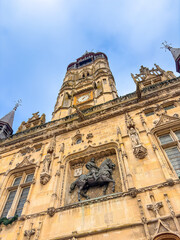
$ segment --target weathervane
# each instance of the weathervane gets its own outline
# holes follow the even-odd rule
[[[16,103],[13,109],[15,112],[20,105],[21,107],[22,100],[20,98]]]
[[[165,49],[165,52],[167,48],[169,51],[172,47],[170,46],[173,44],[168,44],[167,41],[163,41],[165,42],[162,42],[163,47],[162,45],[161,49]]]
[[[165,52],[167,48],[171,53],[175,61],[176,66],[176,70],[179,74],[180,72],[180,48],[174,48],[170,45],[172,44],[168,44],[167,41],[165,41],[161,44],[164,46],[160,47],[165,49]]]

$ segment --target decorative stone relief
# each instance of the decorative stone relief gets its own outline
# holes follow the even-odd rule
[[[39,113],[40,112],[37,112],[32,114],[33,116],[30,118],[29,118],[27,122],[23,121],[18,129],[17,133],[20,132],[24,131],[33,127],[38,126],[45,123],[45,114],[42,114],[40,118]]]
[[[31,156],[30,154],[29,156],[25,156],[22,162],[17,164],[16,163],[16,168],[20,168],[28,166],[34,164],[35,159],[34,161],[34,159],[30,160]]]
[[[91,143],[93,141],[91,139],[93,138],[93,134],[92,133],[88,133],[86,137],[86,138],[88,141],[88,143]]]
[[[83,134],[80,133],[80,130],[77,130],[75,135],[73,135],[75,136],[71,138],[72,140],[72,144],[70,145],[74,145],[84,141],[82,140]]]
[[[53,207],[51,207],[47,209],[47,212],[50,217],[53,217],[56,211],[57,210]]]
[[[156,214],[154,215],[159,216],[159,212],[160,208],[164,207],[163,206],[162,202],[158,202],[154,203],[147,205],[147,209],[150,210],[151,210]]]
[[[35,235],[36,230],[34,229],[36,228],[32,228],[32,226],[30,230],[25,230],[24,232],[24,236],[28,239],[26,240],[30,240],[33,235]]]
[[[155,216],[156,220],[157,218],[157,222],[156,224],[153,228],[152,240],[154,237],[163,232],[166,232],[177,233],[171,229],[167,221],[166,223],[165,220],[160,214],[160,210],[163,206],[163,203],[161,202],[156,202],[154,195],[151,191],[150,194],[150,198],[152,203],[147,205],[147,209],[154,212]],[[177,220],[177,219],[174,218],[175,216],[175,215],[170,202],[168,198],[167,194],[164,194],[166,202],[167,202],[168,206],[169,209],[173,218],[173,219],[175,225],[177,230],[179,229],[179,224]]]
[[[78,177],[82,175],[83,171],[83,164],[82,163],[80,164],[75,164],[77,165],[73,166],[74,172],[74,177]]]
[[[147,150],[142,144],[140,140],[140,138],[137,130],[135,126],[135,124],[133,120],[128,113],[125,116],[125,120],[127,128],[128,133],[131,140],[132,145],[133,149],[133,152],[136,158],[143,159],[147,154]]]

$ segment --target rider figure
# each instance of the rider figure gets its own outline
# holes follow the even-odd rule
[[[99,171],[99,169],[96,165],[95,160],[96,159],[92,158],[91,159],[88,163],[87,161],[86,167],[89,171],[88,176],[93,176],[96,181],[98,177],[97,178],[97,174]]]

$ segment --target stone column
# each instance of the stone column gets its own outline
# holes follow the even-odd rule
[[[57,199],[59,198],[58,194],[59,192],[58,190],[60,186],[59,187],[60,179],[61,165],[64,152],[64,143],[62,143],[60,147],[59,153],[58,166],[57,171],[55,175],[55,177],[53,191],[50,204],[50,208],[48,209],[54,208],[56,207]]]
[[[124,144],[122,138],[121,132],[119,127],[117,128],[117,132],[120,148],[120,154],[122,161],[124,164],[125,168],[125,172],[126,176],[127,186],[128,190],[131,189],[135,188],[134,187],[134,185],[132,175],[129,168],[128,160],[127,153],[126,155]]]

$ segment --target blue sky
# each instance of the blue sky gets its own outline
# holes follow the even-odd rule
[[[69,63],[74,61],[83,54],[86,50],[95,52],[100,51],[104,52],[108,57],[110,66],[116,82],[119,96],[126,94],[135,90],[135,85],[129,73],[137,74],[141,65],[152,68],[154,63],[158,64],[162,69],[175,71],[175,65],[172,57],[170,53],[160,49],[162,41],[166,40],[175,47],[180,47],[180,2],[176,0],[83,0],[0,0],[0,80],[1,84],[0,103],[0,118],[12,109],[16,100],[22,98],[22,105],[16,112],[14,124],[14,130],[15,132],[22,121],[26,121],[35,112],[45,113],[47,122],[51,120],[51,114],[53,111],[57,96],[59,90],[66,72],[66,68]]]

